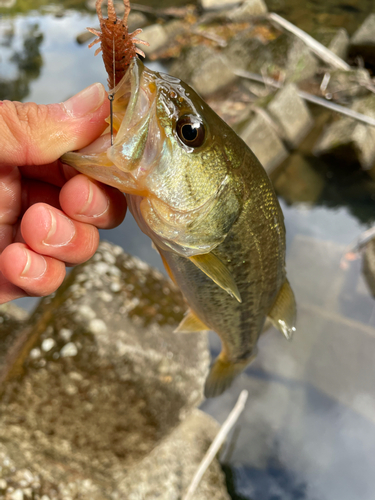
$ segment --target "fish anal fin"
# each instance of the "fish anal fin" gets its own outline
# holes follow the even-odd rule
[[[224,391],[230,387],[233,381],[248,365],[256,356],[258,350],[254,349],[254,351],[249,358],[236,362],[230,361],[227,356],[225,350],[222,350],[220,354],[216,359],[211,368],[205,383],[204,392],[205,397],[208,398],[215,397],[221,395]]]
[[[190,309],[185,315],[181,322],[174,332],[177,333],[188,333],[206,331],[211,329],[205,325]]]
[[[232,275],[227,267],[222,262],[220,259],[210,252],[210,253],[188,257],[191,261],[219,286],[241,303],[242,301],[240,293]]]
[[[296,329],[295,325],[296,323],[296,306],[294,294],[288,281],[286,279],[278,294],[275,302],[271,310],[268,315],[274,327],[276,328],[290,341]]]

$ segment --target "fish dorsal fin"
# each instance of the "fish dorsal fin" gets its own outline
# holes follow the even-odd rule
[[[210,328],[205,325],[191,310],[188,310],[181,322],[174,332],[175,333],[188,333],[204,331],[210,330]]]
[[[271,310],[268,315],[274,327],[276,328],[289,340],[291,339],[296,329],[295,325],[296,323],[296,305],[294,295],[289,283],[286,279],[278,294],[275,302]]]
[[[232,275],[226,266],[222,262],[220,259],[210,252],[210,253],[188,257],[190,260],[219,286],[223,289],[230,295],[235,298],[241,303],[242,301],[240,293]]]

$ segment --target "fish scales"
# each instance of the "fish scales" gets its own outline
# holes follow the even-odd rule
[[[108,128],[94,143],[80,151],[66,154],[61,160],[88,176],[126,192],[129,208],[142,231],[151,238],[171,277],[180,288],[190,307],[176,333],[212,329],[221,337],[222,351],[212,366],[205,385],[206,397],[217,396],[229,387],[233,380],[255,357],[257,341],[267,318],[289,340],[295,331],[296,311],[294,296],[286,277],[285,264],[285,230],[282,212],[271,183],[264,169],[248,147],[234,132],[187,84],[172,76],[149,70],[136,56],[133,49],[122,65],[129,68],[113,91],[113,145]],[[102,32],[98,35],[101,40],[115,23],[111,6],[111,22],[101,19]],[[123,45],[136,42],[126,31]],[[107,38],[103,51],[110,45]],[[97,0],[98,10],[103,0]],[[123,1],[129,9],[128,0]]]
[[[214,249],[213,253],[228,267],[238,286],[242,299],[242,304],[235,300],[211,280],[187,259],[175,253],[164,251],[163,255],[178,283],[183,283],[182,288],[185,296],[192,309],[208,327],[218,333],[223,341],[230,361],[236,362],[251,355],[263,326],[264,321],[274,302],[278,292],[285,280],[284,253],[285,249],[283,220],[276,197],[271,185],[266,181],[267,189],[262,189],[262,182],[265,172],[256,159],[249,156],[247,161],[252,164],[250,169],[248,163],[243,165],[244,185],[260,186],[247,192],[245,202],[238,219],[233,225],[224,242]],[[264,207],[267,207],[271,216],[267,218],[263,217]]]

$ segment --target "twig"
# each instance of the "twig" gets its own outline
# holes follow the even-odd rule
[[[244,408],[248,397],[248,391],[243,390],[240,395],[235,406],[222,426],[208,450],[198,468],[196,472],[186,494],[183,498],[183,500],[191,500],[204,474],[215,457],[230,431],[238,419]]]
[[[371,117],[334,103],[329,102],[323,99],[303,91],[299,90],[298,95],[302,98],[308,101],[347,116],[358,121],[360,121],[368,125],[375,127],[375,119]]]
[[[350,66],[343,60],[327,48],[305,32],[280,16],[274,13],[269,13],[267,17],[272,21],[276,23],[292,33],[299,38],[319,57],[327,63],[336,68],[347,70],[350,70]]]
[[[371,117],[334,103],[328,101],[324,99],[308,93],[301,90],[297,89],[297,93],[301,98],[305,100],[339,113],[366,124],[375,127],[375,118]],[[282,88],[282,86],[279,82],[268,77],[264,78],[260,75],[242,70],[237,69],[233,71],[237,76],[269,85],[275,88]]]

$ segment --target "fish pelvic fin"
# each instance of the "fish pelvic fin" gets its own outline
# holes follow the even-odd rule
[[[224,349],[216,359],[211,368],[205,383],[204,394],[206,398],[216,397],[222,394],[227,389],[230,387],[233,381],[246,367],[256,356],[257,350],[248,358],[237,362],[233,362],[229,360]]]
[[[226,291],[230,295],[235,298],[238,302],[242,302],[241,296],[233,277],[229,270],[221,260],[212,253],[208,253],[189,257],[190,260],[220,287]]]
[[[272,308],[268,315],[274,327],[278,329],[285,336],[287,340],[291,340],[293,335],[296,330],[296,306],[294,294],[287,279],[286,279],[279,292]]]
[[[205,325],[195,314],[195,313],[190,310],[188,310],[185,315],[178,327],[174,331],[174,333],[189,333],[206,331],[211,329]]]

